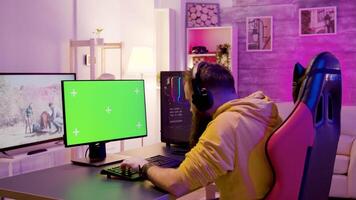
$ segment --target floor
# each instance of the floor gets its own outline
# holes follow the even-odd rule
[[[176,200],[206,200],[205,196],[206,194],[205,188],[201,188],[201,189],[195,191],[189,194],[179,198]],[[331,197],[327,200],[354,200],[356,199],[344,198],[337,198]]]
[[[202,189],[199,189],[186,195],[179,198],[176,200],[203,200],[207,199],[205,197],[206,195],[205,188],[200,188]]]
[[[191,193],[177,199],[178,200],[206,200],[205,195],[206,193],[205,188],[200,188],[202,189],[199,189]],[[336,198],[330,197],[329,200],[354,200],[356,199],[342,198]],[[4,198],[4,200],[12,200],[14,199]],[[3,200],[2,198],[1,200]]]

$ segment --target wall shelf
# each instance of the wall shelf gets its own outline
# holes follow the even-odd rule
[[[228,67],[231,71],[235,80],[235,88],[237,92],[238,68],[238,36],[237,27],[234,25],[230,26],[210,27],[187,28],[186,31],[186,67],[191,68],[198,63],[202,61],[213,62],[217,62],[216,54],[217,48],[218,45],[226,44],[230,44],[229,58],[228,63],[229,63]],[[198,46],[205,46],[209,53],[203,54],[192,54],[192,48]]]
[[[204,54],[188,54],[189,57],[215,57],[216,55],[216,53],[208,53]]]
[[[119,53],[120,63],[120,76],[122,76],[122,44],[121,42],[113,43],[105,43],[103,38],[92,38],[88,40],[70,40],[70,71],[75,73],[78,74],[79,70],[78,71],[77,52],[77,48],[82,47],[88,47],[90,52],[89,55],[90,78],[91,79],[95,79],[98,77],[97,74],[97,65],[96,61],[97,53],[98,52],[100,59],[101,73],[106,73],[106,60],[105,56],[106,54],[106,50],[113,49],[120,49],[120,55]]]

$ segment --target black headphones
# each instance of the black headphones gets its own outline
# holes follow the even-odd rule
[[[192,102],[196,107],[199,111],[203,112],[208,110],[209,109],[213,106],[213,96],[210,91],[203,87],[201,87],[201,77],[200,79],[201,68],[207,67],[208,63],[204,62],[202,62],[192,68],[192,85],[193,91],[192,98]]]

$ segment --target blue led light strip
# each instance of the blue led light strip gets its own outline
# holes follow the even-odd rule
[[[179,103],[181,96],[181,81],[182,77],[179,77],[178,80],[178,96],[177,100]]]

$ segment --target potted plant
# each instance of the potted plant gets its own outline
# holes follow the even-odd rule
[[[231,45],[227,43],[223,44],[221,44],[217,45],[216,58],[216,62],[221,65],[226,67],[226,68],[230,69],[230,53]]]
[[[93,33],[95,36],[97,45],[98,44],[103,44],[104,43],[104,39],[100,37],[101,32],[105,29],[102,28],[96,28],[96,29]]]

